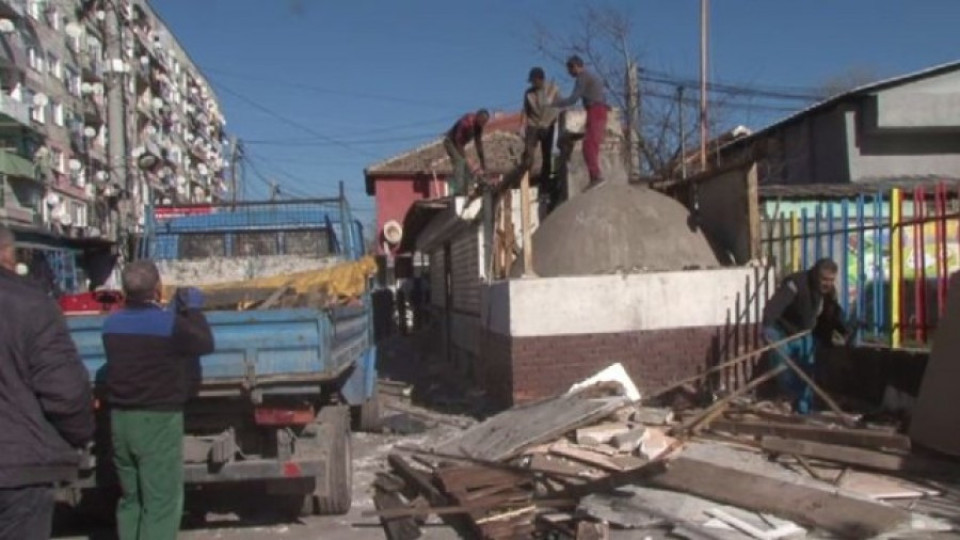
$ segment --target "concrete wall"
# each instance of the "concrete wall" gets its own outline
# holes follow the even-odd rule
[[[622,362],[642,391],[651,391],[683,377],[695,374],[758,343],[757,324],[772,283],[759,268],[727,268],[714,270],[575,277],[520,279],[484,286],[480,352],[476,370],[490,396],[503,406],[552,395],[614,362]],[[753,364],[721,375],[714,383],[723,386],[735,386],[749,380]]]

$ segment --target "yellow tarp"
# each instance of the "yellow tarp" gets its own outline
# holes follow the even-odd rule
[[[197,288],[206,293],[235,289],[278,289],[285,286],[292,288],[298,294],[306,294],[316,290],[332,298],[355,298],[363,294],[367,287],[367,281],[378,269],[373,257],[368,256],[359,260],[340,264],[324,269],[238,281],[218,283],[198,286]],[[172,287],[165,292],[165,297],[173,293]]]

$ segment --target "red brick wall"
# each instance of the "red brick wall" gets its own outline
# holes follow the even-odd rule
[[[733,333],[723,327],[700,327],[617,333],[524,337],[511,337],[489,331],[485,336],[481,354],[484,367],[484,385],[488,395],[498,405],[505,406],[551,396],[565,391],[573,384],[616,362],[621,362],[642,392],[650,392],[682,378],[694,375],[752,345],[753,334],[748,330],[741,330],[740,340],[735,339]],[[750,377],[750,367],[739,372],[726,374],[723,380],[730,387]]]

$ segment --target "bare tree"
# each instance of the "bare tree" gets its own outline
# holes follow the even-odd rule
[[[634,30],[629,14],[624,10],[605,5],[599,6],[585,3],[578,14],[579,28],[575,33],[558,35],[543,24],[536,24],[535,45],[538,53],[562,66],[570,54],[580,55],[593,71],[603,79],[611,105],[623,111],[629,111],[627,88],[628,66],[642,66],[642,55],[631,42]],[[674,167],[684,148],[694,148],[697,135],[698,103],[695,88],[685,95],[679,95],[674,88],[665,90],[661,84],[656,88],[645,88],[642,81],[640,86],[638,138],[636,150],[640,157],[640,174],[664,177],[675,176]],[[721,103],[712,102],[711,126],[719,125]],[[642,67],[640,79],[644,79]]]

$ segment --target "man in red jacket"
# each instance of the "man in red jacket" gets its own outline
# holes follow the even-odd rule
[[[474,173],[481,176],[486,168],[485,156],[482,143],[483,129],[489,120],[490,116],[489,112],[483,108],[474,113],[470,113],[461,117],[447,133],[444,140],[444,147],[451,160],[453,168],[453,176],[448,179],[448,194],[458,196],[464,195],[469,191],[468,179],[471,172],[468,168],[465,147],[469,142],[474,141],[479,161],[480,169]]]

